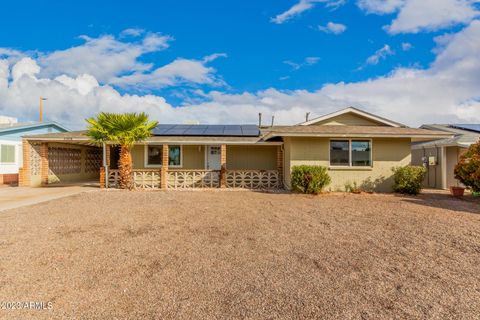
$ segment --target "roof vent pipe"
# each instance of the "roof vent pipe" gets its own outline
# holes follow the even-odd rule
[[[257,114],[259,115],[259,121],[258,119],[259,122],[258,126],[261,127],[262,121],[262,113]]]
[[[272,115],[271,125],[273,128],[274,125],[274,121],[275,117],[276,116]]]
[[[309,120],[309,116],[310,112],[306,112],[305,119],[306,122],[310,121]]]

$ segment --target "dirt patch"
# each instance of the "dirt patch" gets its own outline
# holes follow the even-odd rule
[[[0,318],[69,319],[137,319],[310,318],[373,319],[396,318],[476,318],[480,312],[480,202],[474,198],[455,199],[445,194],[428,194],[412,197],[393,195],[360,195],[340,194],[316,196],[246,192],[93,192],[3,212],[0,216],[0,301],[51,301],[53,310],[0,310]]]

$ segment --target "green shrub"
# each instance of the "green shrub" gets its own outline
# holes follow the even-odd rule
[[[454,170],[456,180],[457,179],[476,194],[480,192],[480,140],[478,143],[472,144],[466,152],[461,155],[457,165]]]
[[[292,169],[292,188],[296,191],[308,194],[317,194],[321,192],[331,181],[327,171],[327,167],[320,166],[303,165],[299,166],[294,166]]]
[[[344,184],[345,192],[354,193],[359,193],[361,192],[361,188],[360,188],[355,180],[352,184],[352,182],[349,181]]]
[[[425,177],[426,172],[425,168],[421,166],[417,166],[407,165],[408,166],[394,168],[392,169],[394,173],[394,191],[401,193],[408,194],[416,195],[420,192],[422,188],[422,184]]]

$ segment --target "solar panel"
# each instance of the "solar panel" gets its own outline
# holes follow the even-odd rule
[[[163,124],[157,126],[153,131],[153,135],[158,136],[240,136],[260,136],[260,129],[255,125],[181,125]]]
[[[480,133],[480,124],[455,124],[450,126],[458,129],[462,129],[470,131],[472,131]]]

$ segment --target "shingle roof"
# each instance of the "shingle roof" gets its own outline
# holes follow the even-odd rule
[[[320,137],[323,136],[327,137],[358,136],[381,137],[401,137],[434,138],[447,138],[452,136],[452,134],[444,131],[434,130],[429,130],[416,128],[400,127],[372,126],[354,126],[332,125],[325,125],[321,126],[276,126],[264,129],[266,139],[278,136],[280,137],[285,136],[316,136]]]

